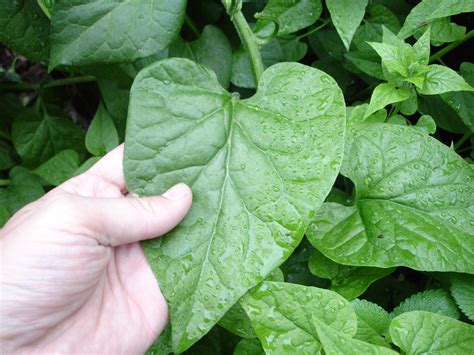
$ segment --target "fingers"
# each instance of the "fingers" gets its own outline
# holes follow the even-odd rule
[[[100,244],[108,246],[117,246],[157,237],[166,233],[172,229],[184,218],[191,206],[192,200],[192,192],[186,184],[177,184],[161,196],[135,198],[131,197],[125,198],[80,198],[78,208],[84,214],[81,218],[88,219],[93,236]]]

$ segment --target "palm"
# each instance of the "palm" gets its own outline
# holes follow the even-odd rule
[[[178,223],[185,215],[191,204],[189,188],[181,201],[158,197],[146,199],[128,198],[121,166],[123,149],[118,148],[103,159],[86,173],[70,180],[20,211],[11,219],[2,231],[4,237],[0,239],[3,258],[2,263],[4,275],[15,275],[15,284],[2,292],[1,312],[10,318],[10,326],[2,336],[21,339],[14,346],[24,352],[107,353],[143,353],[163,329],[167,321],[167,306],[138,241],[165,233]]]

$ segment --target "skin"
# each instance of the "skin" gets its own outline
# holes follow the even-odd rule
[[[192,191],[184,184],[176,185],[161,196],[138,198],[127,193],[122,166],[123,146],[120,146],[102,159],[87,172],[66,182],[17,212],[0,232],[0,319],[0,353],[96,353],[127,354],[144,353],[162,331],[168,320],[168,309],[163,295],[138,242],[164,234],[178,224],[187,213],[192,203]]]

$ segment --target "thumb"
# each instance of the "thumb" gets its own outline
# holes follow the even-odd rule
[[[108,246],[117,246],[157,237],[166,233],[175,227],[185,216],[191,207],[192,199],[191,189],[186,184],[177,184],[165,192],[162,196],[144,197],[98,198],[83,198],[81,208],[90,218],[93,236],[100,244]]]

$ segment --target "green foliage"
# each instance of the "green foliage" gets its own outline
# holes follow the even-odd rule
[[[469,353],[473,346],[474,169],[474,64],[467,56],[474,33],[464,27],[472,17],[474,6],[471,0],[356,0],[142,1],[0,0],[0,226],[4,225],[16,211],[74,175],[81,174],[125,140],[124,172],[129,192],[141,195],[158,195],[179,181],[193,187],[193,208],[180,225],[164,237],[143,243],[143,248],[168,303],[171,322],[149,350],[148,354],[184,353],[188,354],[355,353]]]
[[[467,324],[445,316],[434,313],[422,311],[415,311],[405,313],[393,319],[390,325],[390,334],[393,341],[402,350],[407,353],[457,354],[466,354],[471,352],[474,346],[474,326]]]
[[[459,318],[459,313],[454,301],[446,291],[440,289],[436,290],[427,290],[411,296],[398,305],[392,312],[391,315],[395,317],[403,313],[413,311],[426,311],[440,314],[457,319]]]

